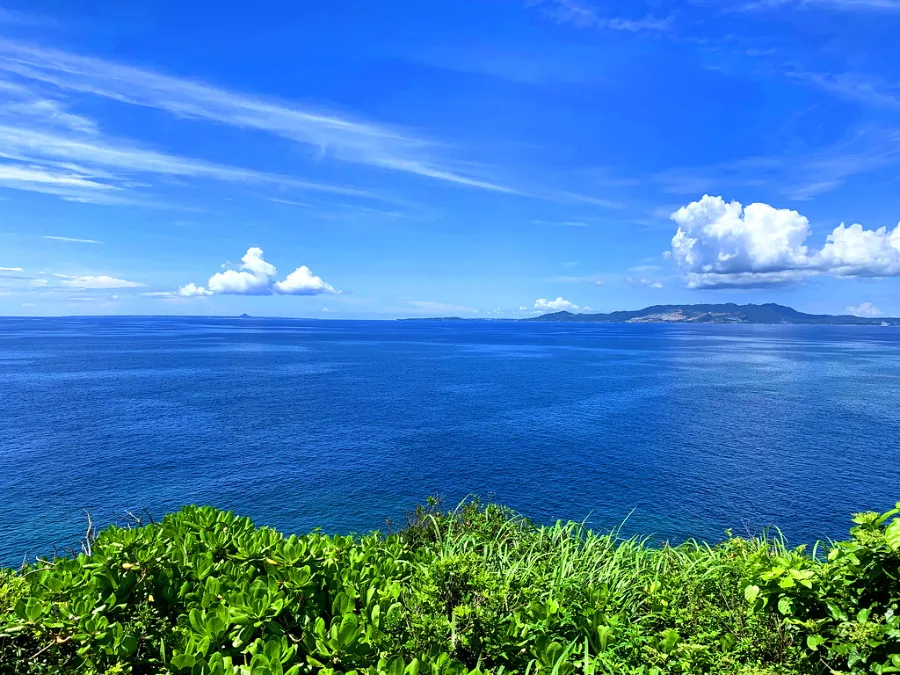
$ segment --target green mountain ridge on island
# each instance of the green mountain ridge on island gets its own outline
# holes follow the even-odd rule
[[[623,323],[701,323],[724,324],[789,324],[812,325],[900,325],[900,318],[862,317],[851,315],[820,315],[804,313],[789,307],[773,303],[740,305],[733,303],[718,304],[655,305],[638,310],[588,314],[562,311],[525,319],[525,321]]]

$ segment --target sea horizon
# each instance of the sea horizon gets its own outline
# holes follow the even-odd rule
[[[405,510],[437,492],[449,505],[471,493],[504,503],[537,522],[588,518],[596,528],[652,535],[659,540],[720,539],[726,530],[758,532],[772,524],[797,543],[842,535],[852,511],[891,506],[900,473],[891,441],[900,431],[892,406],[900,380],[900,334],[877,327],[736,325],[324,320],[172,316],[45,318],[37,332],[33,320],[0,319],[0,378],[8,403],[0,427],[0,459],[8,467],[0,481],[6,502],[0,558],[7,565],[78,541],[86,508],[98,523],[115,522],[127,509],[161,514],[189,503],[214,504],[292,533],[319,526],[334,532],[383,530],[385,517],[401,523]]]

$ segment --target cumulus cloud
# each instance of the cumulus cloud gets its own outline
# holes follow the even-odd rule
[[[54,274],[60,280],[59,284],[63,287],[80,290],[115,289],[143,287],[145,284],[104,275],[94,276],[73,276],[58,274]]]
[[[198,286],[193,283],[189,283],[178,290],[177,294],[183,297],[199,297],[212,295],[213,293],[203,287]],[[161,297],[170,297],[172,292],[159,292],[151,294],[149,293],[145,295],[157,295]]]
[[[543,298],[537,299],[534,304],[534,310],[545,311],[569,311],[574,312],[578,311],[582,308],[567,300],[561,297],[558,297],[554,300],[550,300]]]
[[[276,281],[277,272],[276,267],[264,259],[262,248],[252,246],[241,259],[241,263],[237,269],[228,269],[210,277],[205,287],[190,283],[178,289],[178,295],[185,297],[196,297],[218,295],[270,295],[274,293],[289,295],[311,295],[340,293],[333,286],[312,273],[306,265],[297,268],[282,281]]]
[[[854,224],[848,227],[842,223],[827,237],[827,241],[820,254],[821,264],[832,273],[839,276],[900,276],[900,224],[892,230],[882,227],[876,230],[865,230],[861,224]]]
[[[877,317],[883,315],[882,311],[871,302],[864,302],[857,306],[848,306],[845,311],[849,314],[860,317]]]
[[[275,290],[279,293],[297,295],[316,295],[326,293],[336,293],[334,287],[317,276],[313,275],[310,269],[305,265],[298,268],[283,280],[274,284]]]
[[[755,203],[744,207],[737,201],[726,203],[722,197],[706,196],[677,210],[670,216],[679,227],[671,242],[671,255],[686,276],[689,288],[760,286],[792,283],[811,275],[827,275],[839,277],[867,276],[871,277],[900,276],[900,224],[894,229],[865,230],[859,223],[847,226],[842,223],[829,234],[821,250],[810,249],[806,243],[811,232],[808,219],[796,211],[776,208],[765,203]]]
[[[276,267],[263,259],[263,251],[257,247],[251,247],[241,259],[242,263],[238,270],[229,270],[213,275],[208,282],[208,289],[211,294],[265,295],[271,293],[272,278],[276,275]]]

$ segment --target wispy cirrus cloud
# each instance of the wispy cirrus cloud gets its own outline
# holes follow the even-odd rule
[[[577,220],[551,221],[536,219],[531,221],[532,224],[537,225],[548,225],[568,227],[587,227],[588,225],[587,221]]]
[[[661,18],[650,15],[636,18],[616,17],[607,16],[595,6],[581,0],[525,0],[525,6],[540,9],[557,22],[571,24],[580,28],[588,28],[635,32],[655,32],[659,33],[668,31],[672,28],[673,20],[670,16]]]
[[[820,7],[848,11],[900,11],[900,0],[756,0],[740,6],[744,10],[757,10],[779,8],[789,8],[808,9]]]
[[[174,155],[140,147],[121,139],[107,139],[92,137],[79,137],[51,130],[38,130],[0,123],[0,157],[6,162],[0,162],[0,186],[58,195],[71,200],[99,203],[116,203],[117,197],[109,193],[119,193],[118,200],[128,201],[125,193],[135,193],[142,177],[153,176],[202,179],[249,185],[264,185],[272,187],[376,199],[386,198],[377,193],[361,189],[302,180],[283,175],[215,163]]]
[[[850,134],[844,140],[829,147],[813,152],[794,155],[757,155],[706,167],[670,169],[656,174],[652,177],[667,193],[690,195],[714,191],[723,187],[740,186],[769,187],[782,196],[796,200],[808,200],[837,188],[851,177],[868,173],[900,162],[900,129],[861,128]]]
[[[41,236],[43,239],[60,241],[65,242],[79,243],[96,244],[102,244],[103,242],[98,240],[78,238],[60,236],[46,235]]]
[[[99,275],[73,276],[61,274],[54,274],[53,276],[59,279],[59,285],[66,288],[78,290],[91,290],[135,288],[144,286],[145,284],[105,275]]]
[[[83,203],[188,208],[154,195],[179,179],[199,179],[274,188],[294,199],[297,192],[335,195],[400,204],[400,199],[379,189],[305,179],[282,168],[276,173],[172,154],[126,138],[107,135],[95,121],[79,113],[79,105],[100,100],[163,112],[186,124],[201,122],[228,127],[238,132],[260,132],[308,149],[317,163],[326,160],[419,177],[450,185],[565,204],[622,208],[620,204],[595,196],[516,180],[497,165],[453,159],[453,144],[434,141],[399,127],[357,120],[350,116],[242,93],[207,84],[96,58],[0,38],[0,93],[9,93],[9,101],[0,105],[0,187],[39,192]]]
[[[64,103],[53,99],[36,97],[28,88],[20,87],[10,87],[10,83],[0,82],[0,88],[5,88],[7,92],[12,92],[25,99],[4,103],[0,109],[0,114],[7,119],[33,120],[39,119],[49,126],[60,128],[83,134],[96,134],[99,130],[97,123],[93,120],[85,116],[73,113],[67,109]]]
[[[412,174],[475,188],[515,194],[515,189],[454,168],[450,162],[436,158],[437,145],[405,130],[384,125],[354,120],[349,117],[247,95],[194,81],[99,59],[7,40],[0,40],[0,70],[20,81],[38,83],[60,90],[163,111],[182,119],[202,120],[245,130],[249,129],[271,134],[311,147],[318,154],[338,160]]]
[[[607,282],[605,278],[599,275],[565,276],[562,276],[551,277],[548,281],[556,283],[589,283],[598,286],[603,286],[607,284]]]
[[[804,83],[812,85],[846,100],[853,100],[873,106],[891,109],[900,110],[900,85],[889,83],[870,75],[859,73],[827,73],[807,71],[797,69],[787,71],[788,76]]]

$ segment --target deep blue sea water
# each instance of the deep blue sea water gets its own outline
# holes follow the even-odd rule
[[[401,522],[405,509],[437,493],[450,505],[472,492],[505,503],[537,521],[587,518],[596,528],[612,528],[630,515],[624,530],[661,538],[721,538],[726,527],[742,533],[774,523],[794,542],[845,535],[852,511],[889,508],[900,494],[900,329],[845,327],[552,324],[501,322],[367,322],[302,320],[123,317],[117,318],[0,319],[0,565],[74,543],[83,532],[85,508],[102,524],[119,519],[126,510],[146,509],[157,516],[193,501],[228,508],[285,531],[365,531],[384,527],[385,517]]]

